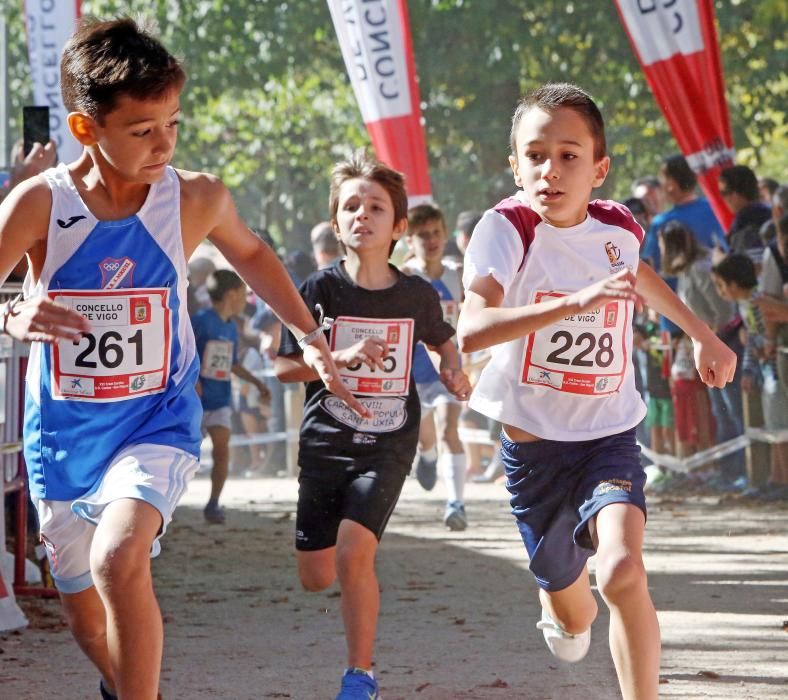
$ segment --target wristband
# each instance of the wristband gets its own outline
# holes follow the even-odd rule
[[[319,303],[314,306],[319,315],[319,326],[304,336],[296,342],[302,350],[319,338],[325,331],[330,329],[334,322],[334,318],[326,317],[322,307]]]
[[[7,334],[7,324],[9,317],[18,315],[19,312],[14,312],[16,305],[21,301],[23,297],[22,293],[20,293],[5,304],[2,313],[2,320],[0,330],[3,334]]]

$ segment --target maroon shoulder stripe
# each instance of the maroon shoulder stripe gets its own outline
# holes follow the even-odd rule
[[[508,220],[519,234],[523,247],[523,255],[517,271],[521,270],[524,264],[526,255],[535,236],[535,228],[541,220],[537,214],[529,207],[515,197],[508,197],[497,204],[493,209]]]
[[[631,232],[637,239],[639,243],[643,243],[644,231],[634,218],[629,210],[623,205],[613,201],[607,200],[595,200],[589,203],[588,209],[589,215],[602,223],[619,227]]]

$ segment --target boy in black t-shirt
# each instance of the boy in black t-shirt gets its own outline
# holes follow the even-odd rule
[[[468,398],[470,383],[460,368],[459,353],[451,340],[455,330],[444,321],[438,295],[426,280],[401,274],[388,260],[391,250],[407,228],[407,198],[402,175],[358,152],[350,160],[337,164],[332,174],[329,205],[331,226],[347,252],[343,262],[312,274],[300,288],[308,307],[314,308],[325,331],[342,380],[371,414],[363,418],[323,389],[317,375],[303,363],[299,349],[317,338],[310,335],[297,342],[292,333],[284,336],[276,363],[277,377],[282,381],[307,381],[304,415],[299,444],[300,485],[296,527],[296,543],[299,577],[307,591],[324,590],[338,578],[342,593],[342,612],[348,650],[348,665],[337,700],[378,699],[378,689],[371,668],[380,597],[374,562],[379,539],[395,506],[416,451],[421,408],[411,373],[413,350],[420,340],[441,355],[440,379],[458,399]]]

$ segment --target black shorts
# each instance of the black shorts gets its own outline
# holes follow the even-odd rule
[[[408,471],[398,464],[391,464],[359,471],[328,467],[321,470],[303,468],[299,476],[299,492],[296,521],[296,549],[300,551],[315,551],[335,546],[340,522],[344,519],[352,520],[369,529],[379,541],[401,493]]]

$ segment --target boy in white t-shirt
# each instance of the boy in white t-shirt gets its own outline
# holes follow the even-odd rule
[[[510,163],[519,192],[487,211],[474,231],[464,262],[465,303],[459,319],[458,336],[463,353],[492,346],[492,355],[471,396],[470,407],[503,423],[502,452],[513,509],[540,591],[543,614],[538,626],[553,654],[569,662],[583,658],[590,643],[590,626],[598,612],[585,562],[596,552],[596,586],[610,610],[610,645],[624,699],[655,700],[658,693],[660,638],[656,613],[649,594],[641,550],[645,523],[644,476],[633,431],[646,413],[634,383],[631,322],[634,306],[644,302],[679,325],[693,339],[696,368],[707,385],[722,387],[734,376],[736,356],[684,306],[651,268],[637,260],[643,231],[625,208],[611,201],[588,202],[592,189],[603,184],[609,168],[602,116],[590,96],[568,84],[547,84],[524,98],[517,106],[512,122]]]
[[[468,527],[464,501],[464,487],[466,475],[466,458],[458,430],[462,405],[444,385],[425,346],[419,343],[414,352],[413,377],[416,382],[422,410],[422,419],[419,438],[419,454],[416,471],[420,483],[428,490],[434,485],[434,474],[430,484],[424,477],[423,470],[428,461],[435,465],[435,459],[448,496],[443,521],[450,530],[461,531]],[[448,233],[443,214],[440,209],[431,204],[421,204],[409,209],[406,241],[413,256],[401,267],[405,273],[419,276],[429,282],[439,295],[444,320],[456,328],[462,297],[461,267],[454,261],[443,257],[448,239]],[[439,449],[436,451],[436,436]]]

